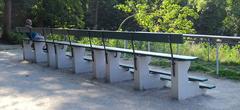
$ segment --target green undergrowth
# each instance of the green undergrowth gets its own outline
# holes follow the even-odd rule
[[[209,62],[201,60],[196,60],[198,61],[193,61],[190,68],[190,71],[197,72],[198,72],[211,75],[211,76],[224,78],[236,80],[240,80],[240,65],[235,64],[233,63],[232,65],[228,63],[224,63],[220,64],[220,66],[219,75],[216,74],[216,63],[214,62]],[[168,60],[160,59],[152,59],[151,65],[159,66],[163,68],[169,68],[170,66],[170,62]]]

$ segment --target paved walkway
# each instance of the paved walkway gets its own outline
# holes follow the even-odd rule
[[[166,88],[160,89],[155,89],[144,91],[136,91],[132,89],[132,81],[122,83],[108,84],[101,81],[92,80],[89,75],[72,74],[71,71],[51,69],[44,65],[31,64],[25,61],[22,61],[22,54],[20,46],[14,46],[17,48],[9,48],[13,46],[0,46],[0,53],[0,110],[161,110],[233,110],[239,110],[240,106],[240,82],[228,80],[211,78],[212,77],[207,76],[212,84],[216,84],[217,88],[213,90],[208,91],[206,95],[195,97],[182,101],[178,101],[170,97],[170,89]],[[9,50],[2,50],[6,47],[8,47]]]

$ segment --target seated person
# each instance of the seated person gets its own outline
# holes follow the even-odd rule
[[[40,40],[44,40],[44,36],[43,36],[40,34],[36,32],[28,32],[26,33],[28,38],[31,40],[36,41]],[[30,29],[32,28],[32,20],[31,19],[27,19],[26,22],[25,28],[26,27]],[[43,49],[46,50],[46,46],[44,46]],[[34,47],[33,43],[32,45],[31,45],[33,49]]]
[[[37,40],[44,40],[44,36],[43,36],[40,34],[36,32],[28,32],[26,33],[29,39],[32,40],[36,41]],[[26,23],[25,27],[30,28],[32,28],[32,20],[31,19],[27,19],[26,22]]]

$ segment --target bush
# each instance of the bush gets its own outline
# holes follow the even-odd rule
[[[27,36],[21,33],[13,32],[11,32],[9,38],[8,39],[9,43],[14,44],[21,44],[23,39],[24,38]]]

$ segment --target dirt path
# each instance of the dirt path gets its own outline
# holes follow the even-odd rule
[[[218,88],[208,91],[206,95],[192,98],[180,102],[170,97],[170,89],[166,88],[160,89],[156,89],[145,91],[136,91],[132,89],[132,81],[122,83],[108,84],[101,81],[91,80],[90,75],[84,74],[73,74],[69,71],[58,70],[49,68],[44,65],[31,64],[25,61],[22,61],[22,53],[19,45],[14,48],[9,48],[12,46],[0,45],[0,110],[133,110],[185,110],[239,110],[240,106],[240,83],[235,81],[219,79],[217,79],[207,76],[211,83],[215,84]],[[3,49],[7,47],[7,50]]]

